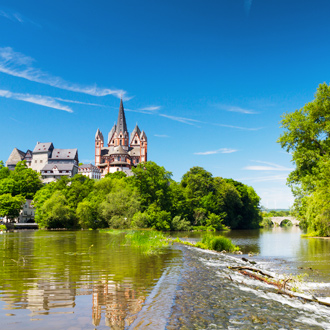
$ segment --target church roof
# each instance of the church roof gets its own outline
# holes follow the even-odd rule
[[[117,124],[116,131],[119,135],[120,132],[124,133],[127,132],[127,128],[126,121],[123,104],[122,99],[120,101],[120,105],[119,110]]]
[[[129,153],[125,150],[123,148],[120,144],[119,146],[115,147],[112,153],[111,154],[126,155]]]
[[[140,156],[140,147],[136,147],[135,149],[134,147],[128,152],[129,154],[129,155],[133,157],[134,156]]]
[[[114,124],[114,125],[110,131],[108,135],[108,145],[110,143],[114,133],[116,130],[116,124]]]
[[[137,133],[140,138],[140,136],[141,132],[137,124],[136,125],[131,134],[130,143],[132,143],[134,137],[136,133]]]
[[[53,142],[43,143],[37,142],[37,144],[34,149],[33,151],[34,155],[36,153],[42,153],[50,151],[54,149],[54,147],[52,143]]]

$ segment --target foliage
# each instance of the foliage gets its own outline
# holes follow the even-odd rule
[[[121,172],[110,174],[101,180],[95,181],[81,175],[77,175],[72,179],[65,177],[58,181],[45,186],[34,195],[34,204],[36,208],[36,216],[38,223],[47,228],[51,225],[59,226],[52,211],[47,213],[45,207],[46,203],[53,198],[61,196],[61,208],[68,211],[70,226],[93,229],[106,227],[117,228],[150,228],[163,231],[178,230],[189,230],[192,225],[204,226],[209,230],[222,230],[230,226],[234,228],[249,228],[254,226],[254,221],[259,222],[252,217],[259,214],[259,199],[252,188],[241,184],[240,189],[245,193],[241,193],[235,186],[240,184],[229,182],[221,178],[213,178],[212,174],[199,167],[194,167],[185,174],[179,184],[171,179],[172,174],[153,162],[144,162],[133,168],[134,176],[128,177]],[[245,207],[251,209],[249,216],[243,219]],[[7,184],[10,190],[10,180]],[[62,223],[61,227],[66,227]]]
[[[159,253],[164,247],[168,246],[168,241],[166,237],[163,233],[153,230],[140,230],[138,231],[131,231],[126,234],[125,239],[125,243],[123,244],[129,245],[133,247],[139,248],[142,252],[146,254],[150,254]]]
[[[0,230],[2,231],[6,231],[7,229],[6,225],[0,224]]]
[[[190,224],[190,222],[183,218],[182,220],[181,216],[175,216],[172,220],[171,226],[171,230],[176,231],[189,231],[191,227]]]
[[[0,170],[0,195],[10,193],[12,196],[21,195],[28,199],[33,199],[35,194],[42,186],[39,174],[31,169],[27,168],[25,160],[17,163],[14,171],[9,171],[9,169],[3,166]]]
[[[130,228],[132,219],[135,213],[139,210],[140,204],[139,197],[136,190],[126,185],[121,183],[121,181],[117,181],[117,185],[114,186],[110,193],[106,196],[104,201],[100,205],[100,210],[99,212],[103,218],[108,223],[109,227],[114,228]]]
[[[260,227],[269,228],[269,227],[273,227],[274,225],[274,224],[270,218],[271,217],[265,216],[260,224]]]
[[[201,241],[201,246],[203,246],[210,250],[221,251],[233,252],[239,249],[238,248],[232,243],[230,239],[222,236],[218,236],[204,235]],[[196,245],[198,247],[199,247],[197,243]]]
[[[0,216],[5,217],[7,217],[10,221],[14,221],[14,219],[18,217],[22,209],[25,202],[25,198],[21,195],[12,196],[10,193],[6,193],[8,194],[4,194],[0,195]]]
[[[74,215],[67,202],[64,194],[60,191],[55,191],[50,198],[43,203],[42,206],[37,208],[35,218],[36,223],[38,223],[40,228],[74,228],[76,224],[75,225],[75,221]]]
[[[330,86],[324,83],[319,85],[313,101],[308,103],[302,108],[291,113],[285,113],[282,117],[281,125],[285,130],[278,140],[278,141],[284,149],[292,154],[292,158],[295,168],[290,174],[287,181],[293,192],[295,199],[293,214],[301,221],[301,225],[309,231],[314,231],[323,236],[329,236],[330,232],[328,229],[330,225],[330,212],[326,209],[329,202],[327,188],[330,177],[330,162],[329,158],[330,148]]]

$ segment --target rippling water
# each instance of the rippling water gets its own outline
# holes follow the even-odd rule
[[[122,236],[105,234],[94,231],[59,232],[45,231],[22,231],[0,235],[0,329],[167,329],[330,329],[330,308],[279,295],[274,288],[231,271],[226,266],[245,265],[240,256],[226,255],[178,245],[168,247],[163,254],[155,256],[143,255],[136,249],[121,245]],[[329,267],[330,240],[302,239],[300,229],[294,228],[285,231],[280,228],[268,231],[233,231],[225,234],[232,238],[235,244],[240,245],[245,257],[256,261],[259,267],[281,273],[309,273],[306,289],[323,287],[317,294],[327,296],[325,287],[329,286]],[[180,234],[191,240],[199,240],[201,233]],[[249,252],[253,253],[252,257],[247,256]]]

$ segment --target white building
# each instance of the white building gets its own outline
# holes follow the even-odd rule
[[[91,179],[101,179],[101,170],[97,167],[91,164],[82,164],[84,165],[80,165],[78,169],[78,174],[81,174],[90,178]]]

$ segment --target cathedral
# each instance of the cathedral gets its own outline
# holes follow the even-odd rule
[[[147,137],[144,131],[141,132],[137,124],[130,135],[128,132],[126,122],[125,114],[122,100],[121,99],[119,110],[117,124],[114,124],[108,135],[108,139],[105,141],[102,133],[98,128],[95,137],[95,164],[101,171],[103,177],[108,173],[113,173],[117,171],[123,171],[128,175],[132,175],[131,168],[141,162],[147,161]]]

